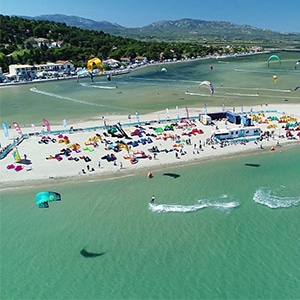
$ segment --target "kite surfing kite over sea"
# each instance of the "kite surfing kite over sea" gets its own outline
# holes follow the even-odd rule
[[[198,85],[198,89],[200,89],[201,85],[202,87],[203,85],[208,87],[210,91],[212,97],[214,93],[214,88],[211,82],[206,80],[199,83],[201,84]]]
[[[103,74],[103,67],[102,62],[99,58],[95,57],[90,58],[87,63],[87,68],[84,68],[78,71],[77,74],[77,81],[79,78],[79,76],[84,76],[86,75],[91,78],[92,81],[94,81],[93,78],[93,71],[94,65],[98,68],[99,72],[99,74]]]
[[[49,202],[57,201],[61,201],[61,196],[59,193],[50,191],[43,191],[36,194],[36,203],[37,207],[42,208],[49,208]]]
[[[268,68],[270,64],[270,61],[276,59],[279,63],[281,66],[281,60],[279,56],[277,55],[271,55],[268,59]]]

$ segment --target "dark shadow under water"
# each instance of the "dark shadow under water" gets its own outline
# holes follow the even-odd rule
[[[249,163],[245,163],[245,166],[256,167],[260,167],[260,164]]]
[[[93,258],[101,256],[105,254],[107,252],[96,253],[87,251],[85,248],[85,246],[80,252],[81,255],[88,258]]]

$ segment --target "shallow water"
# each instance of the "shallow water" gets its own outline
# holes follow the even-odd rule
[[[168,69],[167,73],[158,72],[159,67],[154,65],[125,75],[113,77],[111,82],[107,81],[105,76],[95,78],[95,83],[86,78],[80,79],[79,83],[74,80],[57,81],[1,88],[1,121],[11,125],[15,120],[21,125],[29,125],[43,126],[42,119],[46,118],[51,124],[61,124],[64,118],[70,125],[75,120],[85,120],[89,118],[105,116],[113,114],[121,115],[134,114],[137,110],[140,115],[169,108],[171,116],[176,117],[175,106],[179,107],[180,117],[185,116],[185,106],[203,109],[205,103],[209,110],[209,106],[217,106],[221,109],[223,101],[226,108],[232,109],[234,106],[239,112],[242,106],[258,105],[268,103],[299,103],[300,97],[300,90],[293,92],[294,87],[299,86],[300,70],[293,67],[300,56],[300,52],[280,52],[281,66],[277,61],[267,65],[268,54],[222,59],[212,59],[164,65]],[[196,88],[202,80],[210,80],[215,87],[215,96],[210,98],[210,93],[207,87]],[[277,84],[272,80],[275,73],[278,77]],[[215,69],[210,70],[211,63]]]
[[[48,185],[1,192],[1,299],[190,299],[208,298],[225,299],[296,299],[300,293],[299,268],[299,213],[300,191],[299,181],[300,147],[283,147],[282,151],[203,162],[198,165],[171,169],[154,173],[154,177],[150,179],[145,175],[105,181],[64,185],[52,183]],[[41,190],[53,190],[61,193],[63,201],[50,203],[50,209],[38,209],[35,205],[35,194]],[[81,256],[83,248],[89,253],[102,255],[94,257]],[[154,193],[156,200],[152,206],[148,203]],[[247,164],[258,164],[260,167],[252,167]]]
[[[277,151],[238,156],[233,158],[220,158],[185,167],[174,167],[159,171],[153,171],[154,176],[151,180],[144,174],[118,179],[63,184],[55,181],[42,185],[0,191],[0,223],[1,237],[0,250],[1,280],[0,289],[1,299],[221,299],[298,299],[300,294],[299,261],[300,147],[283,146]],[[183,109],[187,105],[201,108],[204,103],[221,105],[223,100],[229,106],[257,104],[268,99],[274,103],[282,103],[285,96],[290,102],[299,101],[299,94],[285,91],[299,84],[299,71],[294,69],[294,61],[300,54],[282,52],[282,67],[274,65],[266,67],[267,55],[214,61],[214,71],[209,70],[210,60],[172,65],[167,65],[168,73],[163,75],[156,72],[156,67],[147,68],[123,77],[115,77],[111,83],[97,77],[94,85],[84,79],[78,84],[74,81],[43,83],[35,85],[39,92],[30,90],[30,85],[1,89],[1,119],[9,124],[16,120],[21,124],[41,123],[42,117],[48,118],[50,122],[58,122],[67,116],[71,119],[85,119],[98,114],[146,112],[178,106]],[[40,209],[35,206],[35,194],[43,190],[53,190],[62,194],[62,202],[50,202],[50,209]],[[207,90],[197,90],[197,83],[203,79],[208,79],[215,83],[216,95],[210,98]],[[275,86],[272,77],[275,71],[279,78]],[[201,94],[197,96],[185,95],[186,91]],[[258,88],[260,96],[241,96],[237,94],[255,95]],[[153,194],[156,199],[153,205],[148,204]],[[119,86],[110,90],[102,87]]]

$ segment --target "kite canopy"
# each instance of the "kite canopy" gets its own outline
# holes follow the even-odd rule
[[[12,153],[12,154],[14,158],[15,162],[21,162],[21,158],[19,153],[17,147],[14,147]]]
[[[55,192],[48,191],[44,191],[36,194],[36,203],[37,207],[42,208],[49,208],[49,202],[57,201],[61,201],[61,196],[59,193]]]
[[[206,80],[207,81],[204,81],[200,82],[199,86],[198,87],[199,90],[202,85],[203,87],[203,85],[208,87],[210,91],[211,95],[211,97],[214,93],[214,88],[211,82]]]
[[[87,66],[88,73],[89,72],[91,73],[93,70],[94,63],[96,65],[99,70],[100,75],[101,74],[103,73],[103,69],[102,62],[99,58],[95,57],[96,58],[93,58],[89,60],[88,59]]]
[[[280,56],[275,55],[271,55],[268,59],[268,68],[269,66],[269,62],[274,59],[278,60],[278,61],[281,65],[281,61],[279,57]]]

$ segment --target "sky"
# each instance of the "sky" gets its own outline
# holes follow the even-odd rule
[[[96,0],[31,0],[27,1],[21,0],[13,0],[9,1],[1,0],[0,5],[0,14],[11,16],[11,15],[22,16],[36,16],[48,14],[60,14],[77,16],[97,21],[106,21],[118,24],[125,27],[142,27],[161,20],[168,20],[173,21],[186,18],[209,21],[226,21],[241,25],[250,25],[262,29],[267,29],[282,32],[295,32],[300,33],[300,9],[299,0],[216,0],[209,1],[193,0],[117,0],[110,1]]]

